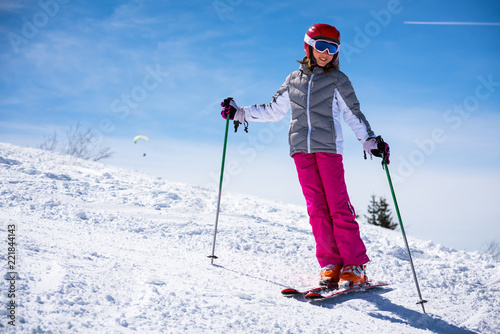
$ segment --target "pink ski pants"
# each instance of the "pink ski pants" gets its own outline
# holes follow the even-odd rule
[[[316,243],[316,256],[321,267],[331,264],[350,265],[360,265],[369,261],[364,244],[360,236],[359,226],[355,219],[355,212],[350,202],[345,181],[342,155],[331,153],[297,153],[293,155],[303,193],[305,197],[312,230]]]

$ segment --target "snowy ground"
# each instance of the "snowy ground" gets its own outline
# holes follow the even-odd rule
[[[180,184],[138,173],[48,152],[0,143],[0,231],[2,276],[8,279],[8,225],[15,225],[16,263],[15,297],[9,297],[10,281],[5,280],[1,289],[0,332],[37,333],[458,333],[500,333],[499,265],[488,254],[459,251],[437,244],[408,237],[428,313],[422,315],[400,231],[391,231],[361,223],[361,232],[371,260],[367,273],[374,279],[388,281],[390,288],[344,298],[339,301],[314,304],[281,296],[280,290],[285,287],[304,287],[316,284],[319,269],[314,256],[314,244],[304,208],[237,194],[223,193],[215,265],[210,264],[217,194],[214,190]],[[9,324],[7,305],[15,301],[15,327]]]

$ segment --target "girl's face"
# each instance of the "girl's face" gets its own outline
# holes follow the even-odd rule
[[[318,66],[323,67],[324,67],[333,59],[334,55],[329,54],[327,50],[326,50],[323,52],[319,52],[314,48],[312,48],[314,58],[315,58],[318,65]]]

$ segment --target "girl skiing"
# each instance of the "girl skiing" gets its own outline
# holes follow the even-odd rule
[[[222,115],[243,123],[247,121],[265,122],[270,121],[280,121],[291,109],[291,121],[289,131],[290,154],[294,160],[299,180],[306,202],[312,230],[316,243],[316,256],[321,267],[320,284],[326,285],[337,281],[341,287],[366,283],[367,279],[363,267],[369,261],[364,243],[361,238],[355,212],[350,202],[345,183],[342,157],[343,151],[343,138],[340,118],[342,113],[345,121],[352,129],[366,152],[381,157],[381,150],[388,154],[388,145],[377,139],[368,122],[359,107],[359,103],[349,79],[339,68],[340,33],[334,26],[318,23],[310,27],[304,38],[305,55],[298,70],[291,73],[274,96],[270,104],[239,107],[231,100],[231,111],[228,115],[224,110]]]

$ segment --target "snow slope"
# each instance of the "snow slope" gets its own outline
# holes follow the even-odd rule
[[[232,193],[223,193],[215,265],[210,265],[217,195],[215,190],[185,185],[131,171],[44,151],[0,143],[0,229],[2,274],[7,278],[7,226],[15,223],[17,247],[16,314],[15,327],[8,324],[8,283],[2,284],[2,307],[0,311],[0,332],[37,333],[395,333],[500,333],[499,265],[490,256],[482,253],[457,251],[438,244],[408,237],[428,313],[422,315],[400,231],[391,231],[361,223],[361,232],[371,260],[367,273],[374,279],[390,282],[390,288],[344,298],[339,301],[313,304],[281,296],[280,290],[287,286],[300,287],[315,285],[320,270],[314,256],[314,245],[305,208]]]

